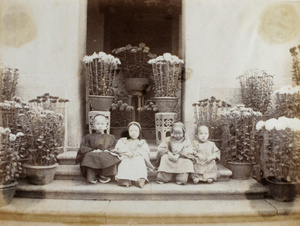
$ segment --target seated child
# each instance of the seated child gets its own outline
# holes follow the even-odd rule
[[[107,118],[103,115],[99,114],[94,116],[93,121],[93,126],[96,131],[96,133],[84,135],[79,151],[77,153],[76,164],[80,163],[80,167],[83,174],[87,179],[87,182],[94,184],[99,180],[102,183],[107,183],[111,180],[110,176],[114,176],[117,172],[117,165],[120,161],[116,154],[109,152],[114,148],[116,143],[116,139],[114,135],[106,134],[104,132],[106,128],[107,122]]]
[[[214,142],[208,141],[209,133],[208,127],[202,125],[197,127],[196,134],[196,140],[193,141],[193,143],[195,151],[196,163],[194,163],[194,168],[195,172],[191,176],[195,184],[199,183],[199,181],[205,181],[212,184],[213,180],[216,180],[218,175],[216,162],[215,161],[216,159],[220,159],[220,151],[217,147]]]
[[[147,170],[147,166],[150,170],[154,169],[150,161],[150,150],[148,145],[146,141],[140,138],[141,131],[141,127],[139,123],[135,122],[131,122],[128,126],[129,137],[121,138],[118,141],[114,150],[114,152],[118,154],[121,158],[121,162],[118,167],[118,173],[115,177],[119,186],[124,186],[129,187],[132,183],[141,188],[143,188],[146,181],[148,181],[147,177],[148,173]]]
[[[185,136],[186,130],[184,124],[181,122],[175,122],[172,129],[171,137],[167,137],[164,141],[162,141],[158,147],[157,152],[157,158],[159,165],[157,177],[157,183],[166,183],[172,180],[173,175],[177,176],[175,179],[177,184],[183,185],[187,183],[188,178],[189,174],[194,172],[193,163],[193,149],[191,144]]]

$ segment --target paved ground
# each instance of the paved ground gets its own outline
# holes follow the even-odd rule
[[[110,201],[86,200],[37,199],[14,198],[12,202],[8,205],[0,208],[0,225],[42,225],[73,225],[132,224],[138,225],[145,224],[180,224],[229,225],[252,225],[270,225],[274,226],[281,225],[300,225],[300,200],[298,199],[293,202],[278,202],[270,199],[256,200],[203,200],[151,201]]]

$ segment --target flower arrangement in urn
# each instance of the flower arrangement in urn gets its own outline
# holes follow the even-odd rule
[[[212,96],[210,99],[206,99],[200,100],[192,105],[194,110],[195,121],[196,127],[200,125],[204,125],[208,126],[210,133],[210,139],[221,139],[222,133],[222,127],[221,112],[228,109],[231,105]]]
[[[256,123],[259,121],[262,114],[249,108],[241,107],[233,107],[221,113],[223,124],[222,142],[222,146],[226,154],[226,158],[228,166],[233,172],[232,177],[236,179],[245,179],[249,178],[253,165],[255,162],[257,153],[259,152],[260,146],[258,139],[258,134],[255,127]],[[244,176],[238,173],[245,172],[240,169],[236,170],[232,167],[236,166],[241,167],[241,165],[246,165],[248,169]]]
[[[85,64],[86,80],[86,90],[91,106],[92,110],[99,110],[108,111],[113,100],[114,92],[114,80],[117,74],[117,69],[119,64],[121,64],[119,59],[109,54],[102,52],[97,53],[99,54],[95,53],[90,56],[86,56],[82,59]]]
[[[253,69],[248,71],[244,74],[238,77],[239,81],[240,81],[242,101],[246,107],[251,108],[255,111],[258,111],[265,115],[267,111],[271,106],[271,100],[273,84],[273,75],[268,74],[263,70]]]
[[[300,85],[300,45],[297,46],[299,47],[294,47],[290,48],[290,52],[292,56],[293,60],[292,73],[292,78],[294,82],[297,86]]]
[[[291,118],[296,117],[300,118],[300,86],[298,86],[292,87],[291,85],[287,85],[274,92],[276,96],[275,111],[275,113],[274,113],[276,117],[285,116]]]
[[[24,159],[25,147],[24,139],[23,138],[24,134],[20,132],[16,133],[17,134],[12,133],[10,129],[6,128],[0,127],[0,190],[1,194],[0,199],[0,207],[9,204],[13,197],[16,189],[17,183],[15,180],[19,177],[22,172],[22,159]]]
[[[296,118],[288,118],[283,116],[278,118],[279,119],[272,118],[266,121],[259,121],[256,125],[256,129],[262,133],[263,137],[263,142],[261,154],[261,161],[264,177],[268,180],[270,187],[270,192],[274,198],[280,201],[290,201],[294,199],[296,194],[296,184],[299,180],[300,164],[300,146],[299,142],[300,138],[300,119]],[[285,186],[282,189],[281,185]]]
[[[134,107],[129,105],[121,100],[119,100],[115,102],[117,103],[112,103],[111,108],[111,126],[114,127],[127,127],[128,123],[131,121],[132,117],[132,113],[134,109]]]
[[[0,67],[1,72],[0,73],[0,101],[2,102],[5,100],[11,101],[15,96],[16,94],[17,82],[19,75],[19,70],[15,68],[12,68],[8,66],[1,64]]]
[[[134,46],[130,44],[126,45],[127,46],[122,47],[112,50],[112,54],[113,54],[118,57],[121,61],[121,70],[123,75],[127,78],[149,78],[152,74],[151,67],[147,62],[151,59],[155,57],[156,57],[156,55],[151,53],[150,51],[150,47],[146,46],[146,43],[141,43],[140,42],[138,46]]]
[[[160,112],[173,112],[177,104],[178,100],[177,94],[180,89],[180,83],[182,76],[183,67],[184,61],[180,59],[176,56],[169,53],[164,53],[164,54],[154,59],[149,60],[148,63],[152,65],[153,78],[154,82],[155,101],[158,108]]]

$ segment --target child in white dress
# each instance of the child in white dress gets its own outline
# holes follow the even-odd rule
[[[139,187],[143,188],[146,181],[148,181],[147,176],[148,172],[147,171],[147,166],[150,170],[154,169],[150,161],[150,150],[148,145],[146,141],[140,138],[141,131],[141,127],[139,123],[135,122],[131,122],[128,126],[129,137],[121,138],[118,141],[114,150],[121,158],[121,162],[118,167],[118,172],[115,177],[119,186],[124,186],[128,187],[134,184]]]
[[[189,173],[194,173],[193,164],[193,148],[190,142],[185,135],[186,132],[184,124],[181,122],[175,122],[173,126],[172,131],[171,137],[167,137],[158,147],[157,152],[157,158],[159,165],[157,177],[157,183],[161,184],[166,183],[172,180],[172,179],[175,174],[175,180],[177,184],[182,185],[186,184],[188,179]]]
[[[205,181],[212,184],[213,180],[217,180],[218,174],[217,167],[215,159],[220,159],[220,151],[215,144],[215,143],[208,140],[209,134],[209,130],[207,126],[202,125],[197,127],[196,134],[196,138],[193,142],[193,144],[195,152],[196,162],[194,163],[194,167],[195,173],[191,174],[194,184],[200,183],[198,182],[201,181]]]

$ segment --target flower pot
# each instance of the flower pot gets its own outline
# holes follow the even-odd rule
[[[159,112],[175,112],[175,108],[177,104],[178,100],[178,98],[176,97],[155,97],[153,98],[156,103],[157,109],[158,107]]]
[[[143,91],[147,89],[149,84],[149,79],[147,78],[127,78],[125,82],[126,86],[126,89],[130,92],[139,91],[139,92]]]
[[[15,181],[11,183],[6,185],[0,185],[0,193],[1,191],[0,198],[0,207],[4,206],[9,204],[13,198],[15,194],[17,184],[19,184]]]
[[[58,164],[56,162],[55,164],[48,166],[35,166],[28,164],[24,164],[24,167],[26,170],[27,177],[30,183],[32,184],[39,185],[43,185],[48,184],[52,182],[54,178],[56,169],[58,166]]]
[[[231,162],[227,162],[227,167],[232,171],[232,175],[231,177],[232,179],[243,180],[249,179],[253,168],[253,164],[251,163],[247,163]]]
[[[267,178],[266,180],[268,183],[269,190],[271,195],[275,200],[283,202],[286,201],[293,201],[295,198],[297,194],[297,183],[283,182],[276,182],[271,180]]]
[[[91,107],[92,110],[103,111],[109,111],[109,110],[111,107],[112,102],[113,104],[114,96],[103,96],[93,95],[89,95],[89,100]]]

